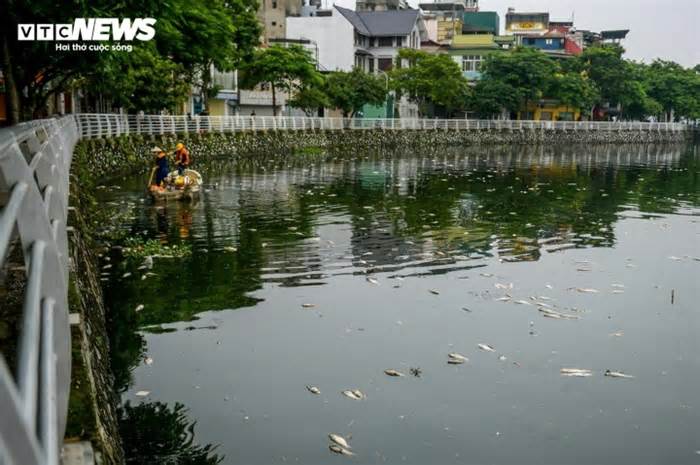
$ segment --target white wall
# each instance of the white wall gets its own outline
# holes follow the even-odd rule
[[[322,70],[337,71],[351,71],[354,64],[354,30],[352,26],[337,10],[333,9],[332,16],[290,17],[286,17],[286,37],[292,39],[309,39],[315,41],[319,50],[319,63]]]

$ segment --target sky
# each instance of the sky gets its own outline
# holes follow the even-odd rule
[[[694,66],[700,63],[700,0],[480,0],[480,11],[497,11],[501,19],[501,29],[505,24],[505,14],[509,6],[519,11],[549,11],[551,20],[569,20],[574,13],[575,24],[578,28],[591,30],[630,29],[630,32],[623,44],[627,50],[627,58],[649,62],[656,58],[675,61],[685,66]],[[335,0],[337,5],[354,8],[355,0]],[[411,6],[416,7],[420,0],[407,0]],[[325,0],[326,5],[333,0]]]

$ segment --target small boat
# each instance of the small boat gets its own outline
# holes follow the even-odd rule
[[[183,175],[179,175],[178,171],[171,171],[165,181],[165,187],[150,185],[148,190],[154,200],[192,200],[199,194],[203,180],[201,174],[195,170],[187,169],[183,171]]]

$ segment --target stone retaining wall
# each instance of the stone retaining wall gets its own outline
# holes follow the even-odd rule
[[[90,139],[79,142],[78,154],[82,166],[91,166],[88,175],[109,176],[127,167],[148,166],[152,164],[150,149],[156,144],[166,150],[172,150],[177,142],[184,142],[197,160],[226,156],[234,158],[260,156],[293,156],[302,157],[322,154],[353,153],[364,150],[393,149],[401,148],[429,150],[447,146],[505,145],[639,144],[683,142],[692,138],[692,132],[646,132],[624,131],[619,132],[589,131],[550,131],[532,130],[510,131],[396,130],[343,130],[337,131],[260,131],[240,133],[209,133],[151,136],[130,135],[106,139]]]

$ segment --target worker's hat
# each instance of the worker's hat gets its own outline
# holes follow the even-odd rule
[[[176,150],[179,150],[185,147],[184,146],[182,143],[177,143],[176,148]]]
[[[159,153],[164,151],[160,148],[161,147],[156,146],[152,148],[151,152],[155,153]]]

